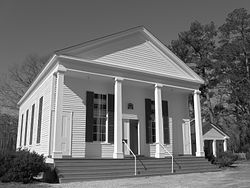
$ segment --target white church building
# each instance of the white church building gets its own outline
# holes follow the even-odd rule
[[[199,86],[205,82],[144,27],[137,27],[57,51],[50,59],[19,102],[19,118],[17,142],[17,148],[26,148],[52,159],[63,158],[108,158],[121,159],[131,154],[129,147],[135,155],[142,155],[147,157],[162,158],[166,156],[166,150],[175,156],[192,154],[190,122],[188,102],[189,95],[193,95],[194,103],[195,121],[196,157],[204,156]]]

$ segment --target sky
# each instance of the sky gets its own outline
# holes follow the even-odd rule
[[[152,0],[0,0],[0,74],[7,73],[9,68],[13,65],[22,63],[28,54],[36,54],[40,56],[51,54],[56,50],[97,38],[134,27],[143,25],[145,27],[163,43],[167,45],[173,40],[177,38],[178,33],[189,29],[190,23],[197,20],[204,24],[214,21],[218,27],[225,21],[226,16],[236,8],[245,8],[250,12],[250,0]]]

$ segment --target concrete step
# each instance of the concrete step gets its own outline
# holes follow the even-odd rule
[[[56,166],[60,182],[81,181],[86,181],[102,179],[108,179],[128,177],[134,177],[134,159],[127,159],[55,159],[55,166]],[[171,162],[171,158],[158,159],[152,158],[141,157],[140,161],[137,159],[137,170],[138,176],[144,176],[167,175],[172,174],[171,171],[172,164]],[[179,156],[175,158],[174,167],[175,174],[184,173],[216,171],[220,170],[215,165],[211,165],[206,159],[202,158],[198,158],[190,156]]]
[[[60,183],[74,182],[77,181],[86,181],[103,180],[111,179],[126,178],[142,177],[153,176],[171,175],[180,174],[195,173],[203,173],[208,172],[206,169],[201,169],[199,170],[194,171],[188,170],[184,170],[180,172],[176,172],[173,174],[171,172],[167,172],[157,171],[146,174],[147,173],[140,173],[135,176],[134,174],[107,174],[100,176],[83,176],[77,177],[77,176],[61,178],[60,181]],[[220,169],[212,169],[214,170],[209,170],[209,172],[212,172],[220,171]]]

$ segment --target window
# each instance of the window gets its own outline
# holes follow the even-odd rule
[[[150,99],[145,99],[145,107],[146,125],[146,143],[155,143],[156,141],[156,133],[155,114],[155,102]],[[168,106],[168,102],[163,100],[162,103],[162,111],[163,125],[164,143],[165,144],[169,144],[170,142],[169,133]]]
[[[31,121],[30,130],[30,139],[29,144],[32,145],[33,134],[33,130],[34,118],[35,104],[33,104],[32,107]]]
[[[19,146],[23,145],[22,144],[22,136],[23,122],[24,114],[22,114],[21,124],[20,137]]]
[[[27,132],[28,122],[28,118],[29,110],[27,110],[26,113],[26,118],[25,131],[24,142],[24,146],[26,146]]]
[[[107,96],[102,94],[94,94],[94,95],[93,120],[94,121],[93,126],[93,141],[105,141],[106,139],[106,122],[107,104]]]
[[[41,129],[42,115],[43,100],[43,97],[41,97],[39,101],[39,107],[38,116],[38,120],[37,135],[37,143],[40,143],[41,135]]]

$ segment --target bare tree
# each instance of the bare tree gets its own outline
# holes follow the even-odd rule
[[[7,109],[7,113],[11,112],[12,113],[17,114],[18,110],[17,103],[27,90],[44,65],[48,59],[48,56],[42,57],[40,57],[36,55],[30,55],[26,57],[26,59],[22,62],[24,63],[14,65],[10,68],[8,73],[3,75],[2,76],[0,84],[0,103],[2,107],[2,111]]]
[[[2,75],[0,82],[0,150],[4,152],[7,151],[11,151],[15,150],[16,144],[17,131],[18,119],[18,108],[17,103],[21,98],[27,90],[42,68],[48,60],[48,56],[42,57],[35,55],[28,55],[23,63],[12,66],[6,74]]]

